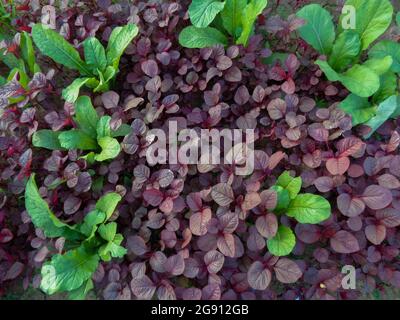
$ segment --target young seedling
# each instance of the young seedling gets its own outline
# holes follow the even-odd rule
[[[100,198],[96,204],[95,209],[88,213],[82,222],[71,226],[58,219],[50,209],[46,201],[41,197],[36,184],[34,174],[32,174],[26,186],[25,195],[25,207],[35,227],[41,229],[47,238],[65,238],[64,246],[65,252],[53,255],[50,261],[43,265],[41,271],[41,289],[48,295],[60,292],[69,292],[69,299],[84,299],[86,295],[93,287],[92,276],[99,264],[100,260],[107,262],[114,258],[121,258],[128,252],[121,244],[124,236],[116,232],[118,225],[114,222],[107,222],[121,200],[121,196],[116,193],[109,193]]]
[[[63,150],[78,149],[86,151],[93,151],[82,157],[91,162],[108,160],[117,157],[121,150],[120,145],[116,137],[125,136],[131,132],[131,127],[125,124],[115,131],[110,128],[111,116],[105,116],[99,117],[91,102],[90,98],[86,96],[80,96],[75,103],[75,115],[73,118],[77,128],[66,131],[60,132],[49,130],[40,130],[35,133],[32,138],[32,142],[35,147],[45,148],[51,150]]]
[[[257,18],[263,11],[267,5],[268,0],[227,0],[223,2],[216,0],[193,0],[189,8],[189,15],[192,25],[182,30],[179,37],[179,41],[182,46],[189,48],[200,48],[209,47],[218,44],[228,45],[228,38],[232,37],[235,43],[247,46],[249,38],[253,31],[254,24]]]
[[[328,11],[318,4],[307,5],[298,12],[297,16],[307,21],[299,30],[300,36],[321,54],[326,56],[327,60],[317,60],[316,62],[329,80],[340,82],[352,93],[338,106],[353,117],[353,125],[366,124],[372,128],[367,138],[378,128],[377,124],[382,123],[391,117],[398,117],[400,105],[397,105],[398,87],[396,73],[400,73],[400,44],[389,40],[380,41],[370,49],[368,53],[369,58],[361,63],[363,52],[367,50],[373,42],[385,32],[392,22],[393,7],[389,0],[371,0],[367,1],[347,0],[345,5],[355,7],[356,19],[355,29],[344,29],[346,14],[341,14],[339,21],[339,27],[336,33],[332,17]]]
[[[329,202],[321,196],[310,194],[300,194],[302,183],[301,177],[292,177],[286,170],[278,179],[276,184],[270,189],[277,193],[277,204],[273,211],[275,215],[285,214],[303,224],[318,224],[328,219],[331,214],[331,207]],[[277,227],[276,234],[267,240],[267,247],[270,253],[276,256],[285,256],[290,254],[293,250],[296,244],[296,240],[295,235],[289,227],[282,225]],[[273,219],[277,222],[279,220]]]
[[[118,70],[120,58],[127,47],[138,33],[137,25],[129,24],[123,27],[118,27],[114,28],[110,36],[106,50],[102,45],[99,40],[94,37],[87,38],[83,43],[84,55],[85,61],[82,60],[77,50],[59,34],[41,24],[35,24],[32,29],[32,36],[35,44],[43,54],[51,58],[56,62],[79,72],[81,76],[73,81],[68,87],[64,89],[62,94],[64,99],[69,102],[75,102],[79,95],[80,88],[85,85],[90,88],[95,92],[104,92],[109,90],[111,81],[114,80]]]

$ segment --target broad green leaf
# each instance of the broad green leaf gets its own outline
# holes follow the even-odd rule
[[[367,49],[371,43],[384,33],[391,24],[393,12],[393,7],[389,0],[347,0],[345,4],[354,7],[356,15],[355,19],[356,23],[356,27],[355,31],[359,34],[362,42],[362,50]],[[340,17],[339,26],[342,26],[343,17]]]
[[[197,28],[193,26],[185,27],[181,32],[179,36],[179,42],[183,47],[190,48],[202,48],[211,47],[218,44],[227,45],[228,41],[224,34],[218,30],[214,28],[210,27],[202,28]]]
[[[224,9],[225,2],[221,2],[217,0],[192,0],[192,1],[189,7],[189,14],[190,20],[194,26],[200,28],[204,28],[210,25],[217,15],[219,13]]]
[[[99,254],[102,260],[105,261],[110,261],[111,257],[116,258],[122,258],[127,253],[127,249],[119,245],[114,242],[109,242],[105,245],[101,246],[99,250]]]
[[[62,96],[67,102],[74,103],[78,97],[79,96],[80,88],[87,83],[90,79],[91,78],[76,78],[69,86],[62,90]]]
[[[82,239],[82,234],[75,230],[73,228],[59,220],[50,209],[46,201],[41,197],[35,181],[35,176],[36,175],[32,174],[29,179],[26,186],[25,193],[25,207],[35,227],[41,229],[47,237],[51,238],[62,237],[71,240]]]
[[[354,94],[350,94],[339,104],[339,108],[346,112],[347,114],[351,115],[352,119],[353,126],[355,126],[366,122],[370,119],[375,115],[376,107],[372,105],[367,98],[363,98],[358,96]]]
[[[111,137],[115,138],[116,137],[123,137],[131,133],[132,131],[132,127],[126,124],[122,124],[117,130],[113,131],[111,131]]]
[[[74,290],[69,292],[68,297],[69,300],[84,300],[89,291],[93,289],[94,287],[92,279],[90,279],[85,282],[78,288]]]
[[[63,150],[59,141],[59,136],[61,132],[58,132],[50,130],[40,130],[36,132],[35,132],[32,137],[32,143],[35,147],[44,148],[51,150]]]
[[[317,224],[328,219],[331,214],[331,207],[329,201],[322,197],[317,195],[311,194],[301,194],[291,201],[287,211],[287,215],[294,218],[301,223],[313,224]]]
[[[105,137],[111,137],[111,129],[110,125],[111,117],[109,116],[102,116],[99,121],[98,121],[96,126],[97,138],[98,139]]]
[[[83,75],[91,75],[91,71],[84,61],[80,57],[78,51],[58,33],[46,27],[41,24],[35,24],[32,29],[32,36],[35,44],[43,54],[51,58],[56,62],[65,66],[71,69],[77,70]]]
[[[18,59],[14,54],[10,53],[4,54],[3,50],[0,49],[0,61],[1,61],[10,69],[18,68],[19,69],[24,69],[24,64],[22,59]]]
[[[242,15],[245,8],[247,4],[247,0],[225,0],[225,6],[222,12],[221,11],[221,16],[224,28],[226,29],[231,36],[235,37],[239,36],[242,28]]]
[[[393,62],[393,60],[391,56],[387,56],[383,58],[372,58],[366,61],[363,65],[363,66],[368,68],[373,71],[379,76],[383,75],[384,74],[389,71]]]
[[[103,224],[99,227],[98,231],[101,237],[105,240],[109,242],[113,241],[116,234],[117,228],[117,224],[114,222],[112,222],[107,224]]]
[[[347,67],[360,53],[361,47],[361,42],[359,37],[357,33],[351,30],[344,30],[337,38],[333,46],[331,54],[328,61],[332,68],[336,70],[340,71]]]
[[[395,42],[390,40],[383,40],[372,47],[368,54],[372,58],[383,58],[387,56],[391,56],[393,60],[393,65],[392,63],[391,69],[393,72],[400,73],[400,43]]]
[[[120,58],[127,47],[137,35],[139,30],[137,26],[133,24],[128,24],[122,27],[118,27],[114,28],[111,34],[109,39],[108,44],[106,51],[107,60],[109,65],[113,66],[116,71],[118,68]]]
[[[384,101],[380,104],[379,105],[376,111],[376,115],[367,122],[364,124],[370,127],[372,129],[369,134],[368,133],[365,137],[367,140],[383,123],[389,119],[396,110],[397,109],[398,97],[394,95],[390,97]]]
[[[82,245],[76,249],[68,251],[64,255],[57,254],[52,257],[51,262],[47,263],[42,267],[41,274],[42,275],[41,288],[45,293],[50,295],[59,292],[72,291],[81,287],[85,281],[89,280],[98,267],[99,259],[99,255],[88,253]]]
[[[296,15],[302,19],[306,20],[306,24],[298,29],[301,37],[315,49],[320,53],[325,55],[329,55],[332,50],[333,44],[335,40],[335,29],[332,17],[330,13],[319,4],[311,4],[302,8]]]
[[[98,143],[102,149],[100,153],[95,156],[95,160],[99,162],[107,160],[116,158],[119,154],[121,150],[121,148],[119,142],[114,138],[112,138],[107,136],[98,139]]]
[[[99,121],[99,117],[91,102],[90,97],[86,96],[82,96],[77,99],[75,106],[75,120],[80,130],[81,130],[94,139],[96,139],[97,135],[97,124]]]
[[[388,72],[386,73],[380,77],[380,84],[381,84],[379,89],[374,95],[372,101],[377,104],[385,100],[391,96],[396,94],[398,85],[398,78],[394,72]]]
[[[267,246],[268,250],[272,255],[277,256],[286,256],[290,254],[293,250],[296,244],[296,239],[294,234],[292,230],[285,226],[281,225],[278,229],[277,234],[271,239],[267,240]]]
[[[21,54],[28,67],[31,74],[33,75],[35,72],[35,54],[31,38],[28,33],[24,32],[21,33],[20,44]]]
[[[253,30],[253,26],[257,18],[263,11],[266,7],[268,3],[268,0],[250,0],[243,12],[242,17],[242,32],[240,36],[236,42],[236,44],[241,44],[247,46],[249,38]]]
[[[72,149],[89,150],[93,150],[98,148],[98,146],[95,139],[92,138],[81,130],[73,129],[68,131],[62,132],[59,136],[59,140],[62,147],[69,150]]]
[[[271,187],[272,190],[276,191],[278,199],[277,200],[277,204],[273,212],[280,213],[284,212],[287,208],[290,202],[290,196],[289,191],[278,185],[276,185]]]
[[[94,72],[97,68],[101,71],[105,70],[107,66],[107,60],[105,50],[104,48],[98,39],[94,37],[91,37],[86,39],[83,43],[84,50],[85,62],[90,66],[93,71]]]
[[[111,216],[115,210],[118,204],[121,200],[122,199],[120,195],[116,193],[107,193],[107,194],[103,196],[97,201],[96,205],[96,209],[105,213],[106,217],[105,221],[107,221]]]
[[[289,192],[289,195],[290,199],[294,199],[297,196],[301,189],[302,184],[302,180],[301,177],[292,177],[288,171],[286,171],[281,175],[280,175],[277,181],[277,185],[278,185],[285,189]]]
[[[102,211],[95,209],[87,214],[84,218],[83,222],[80,226],[80,231],[84,234],[89,238],[93,236],[96,230],[98,225],[104,223],[106,219],[106,214]]]
[[[331,66],[325,61],[317,60],[316,62],[320,67],[330,81],[339,81],[351,92],[361,97],[369,97],[378,91],[380,84],[380,80],[378,75],[373,71],[366,67],[359,65],[355,65],[344,73],[340,74],[333,70]]]

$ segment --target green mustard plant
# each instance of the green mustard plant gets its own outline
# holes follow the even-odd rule
[[[189,48],[200,48],[209,47],[218,44],[228,45],[228,38],[232,37],[235,43],[247,46],[249,38],[252,34],[257,17],[261,14],[266,7],[268,2],[267,0],[227,0],[223,1],[213,0],[193,0],[189,8],[189,15],[192,25],[183,29],[179,36],[179,41],[182,46]]]
[[[61,292],[69,292],[69,299],[84,299],[88,291],[93,288],[92,275],[96,270],[101,260],[107,262],[114,258],[121,258],[128,252],[121,244],[123,240],[123,236],[117,232],[117,223],[108,221],[122,198],[118,193],[109,193],[100,198],[95,205],[95,209],[88,213],[81,223],[71,226],[59,220],[49,207],[46,201],[41,197],[36,183],[34,174],[32,174],[26,186],[25,195],[25,207],[35,227],[41,229],[47,238],[65,238],[63,253],[54,254],[50,261],[43,265],[41,271],[41,289],[48,295]]]
[[[62,94],[64,99],[69,102],[73,102],[78,98],[80,89],[83,86],[89,87],[95,92],[104,92],[109,90],[111,81],[114,80],[118,70],[120,58],[127,47],[138,33],[137,25],[129,24],[123,27],[117,27],[112,30],[106,50],[97,38],[93,37],[88,38],[83,42],[84,56],[85,61],[82,60],[78,51],[58,33],[41,24],[35,24],[32,29],[32,36],[35,44],[43,54],[51,58],[56,62],[79,72],[81,76],[73,81],[68,87],[64,89]]]

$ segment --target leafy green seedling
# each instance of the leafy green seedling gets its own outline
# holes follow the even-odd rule
[[[43,54],[51,58],[56,62],[65,66],[68,68],[79,71],[81,77],[74,80],[68,87],[64,89],[62,94],[64,99],[69,102],[75,102],[79,95],[80,88],[85,85],[90,88],[95,92],[104,92],[109,90],[110,83],[115,77],[118,72],[119,62],[122,55],[126,48],[136,36],[138,32],[137,26],[133,24],[128,24],[123,27],[118,27],[114,28],[110,36],[106,50],[102,45],[99,40],[94,37],[87,38],[83,43],[84,55],[85,61],[82,60],[77,50],[59,34],[41,24],[35,24],[32,29],[32,36],[35,44]]]
[[[380,123],[383,118],[388,119],[398,112],[380,114],[384,108],[380,107],[386,100],[398,95],[398,86],[396,73],[400,73],[400,44],[389,40],[380,41],[371,48],[368,53],[368,60],[361,62],[363,52],[369,48],[371,44],[383,34],[391,24],[393,13],[393,7],[389,0],[371,0],[367,1],[347,0],[346,5],[354,7],[356,13],[354,29],[344,29],[347,17],[345,13],[340,16],[338,30],[335,30],[333,19],[329,12],[318,4],[313,4],[303,7],[296,15],[305,20],[306,24],[299,29],[300,36],[320,53],[326,56],[327,60],[317,60],[316,62],[329,80],[340,82],[352,93],[338,106],[352,117],[353,125],[367,123],[372,119],[378,116],[379,120],[373,124]],[[375,124],[371,132],[377,129]]]
[[[46,201],[41,197],[36,184],[34,174],[32,174],[26,186],[25,195],[25,207],[35,227],[41,229],[48,238],[65,238],[64,253],[53,255],[50,261],[43,265],[41,271],[41,289],[48,295],[60,292],[69,292],[69,299],[84,299],[88,291],[94,287],[91,279],[99,264],[100,260],[108,262],[113,258],[121,258],[128,252],[121,244],[123,240],[123,236],[117,233],[117,226],[115,222],[107,222],[115,210],[121,199],[120,195],[116,193],[109,193],[100,198],[97,202],[94,210],[88,213],[82,222],[71,226],[58,219],[50,209]]]
[[[301,177],[292,177],[286,170],[278,179],[276,184],[271,189],[277,193],[277,204],[273,211],[276,215],[285,214],[303,224],[317,224],[326,220],[331,216],[331,207],[329,202],[321,196],[312,194],[300,194],[302,183]],[[285,256],[290,254],[293,250],[296,244],[296,239],[294,233],[289,227],[280,225],[275,236],[267,240],[267,246],[270,253],[276,256]]]
[[[45,148],[51,150],[63,150],[78,149],[86,151],[92,151],[84,157],[90,162],[97,161],[104,161],[117,157],[121,150],[120,145],[116,137],[125,136],[131,132],[131,127],[125,124],[115,131],[110,128],[111,116],[105,116],[99,117],[91,102],[90,98],[86,96],[80,96],[75,103],[75,115],[73,119],[77,127],[68,131],[58,132],[50,130],[40,130],[35,133],[32,138],[32,142],[35,147]]]
[[[268,0],[227,0],[223,1],[215,0],[193,0],[189,8],[189,15],[192,25],[183,29],[179,36],[179,41],[182,46],[189,48],[203,48],[212,46],[218,44],[228,45],[228,38],[232,37],[235,43],[246,46],[254,28],[254,24],[257,18],[263,11],[267,5]]]

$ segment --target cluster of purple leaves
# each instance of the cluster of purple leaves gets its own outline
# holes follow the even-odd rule
[[[286,19],[276,17],[269,12],[259,20],[257,30],[267,32],[266,36],[255,35],[247,48],[235,46],[195,50],[183,49],[177,43],[178,30],[188,24],[187,1],[170,1],[162,4],[142,2],[110,5],[109,1],[100,1],[85,14],[75,8],[57,13],[57,29],[77,47],[87,37],[95,35],[106,42],[113,27],[130,21],[139,25],[140,33],[121,60],[120,72],[113,91],[91,96],[99,114],[110,114],[114,128],[125,122],[132,126],[132,133],[121,139],[122,153],[110,163],[87,164],[78,151],[52,152],[30,148],[30,136],[38,128],[60,130],[72,126],[73,105],[64,104],[57,95],[38,95],[39,104],[27,109],[10,108],[2,119],[0,145],[2,174],[0,184],[8,196],[1,199],[3,205],[0,210],[0,243],[5,243],[0,252],[0,283],[8,283],[19,276],[24,279],[24,286],[38,286],[40,278],[32,272],[47,258],[62,249],[62,239],[52,242],[39,230],[34,230],[18,196],[23,190],[24,178],[36,171],[41,193],[57,216],[68,222],[79,222],[93,207],[96,200],[107,191],[117,191],[124,198],[113,216],[125,238],[128,254],[124,259],[100,265],[93,278],[98,298],[115,299],[352,299],[387,285],[400,287],[400,265],[397,259],[400,247],[400,154],[400,122],[390,121],[378,130],[379,138],[361,139],[365,128],[352,128],[351,119],[336,107],[347,93],[342,87],[325,81],[320,70],[312,63],[315,53],[296,37],[296,29],[303,23],[292,16]],[[149,165],[144,156],[153,139],[145,134],[156,127],[167,130],[169,121],[176,121],[180,129],[237,128],[255,130],[255,170],[251,176],[235,176],[236,165]],[[303,225],[285,216],[275,215],[272,211],[276,204],[276,194],[269,190],[284,169],[302,177],[304,192],[318,193],[331,201],[332,217],[320,225]],[[266,247],[266,239],[276,235],[278,222],[295,230],[297,244],[291,256],[279,258],[271,256]],[[353,265],[357,271],[357,290],[344,290],[341,285],[343,265]],[[64,87],[60,69],[52,81],[58,93]],[[265,63],[278,51],[288,53],[283,59]],[[265,40],[275,45],[266,50]]]

